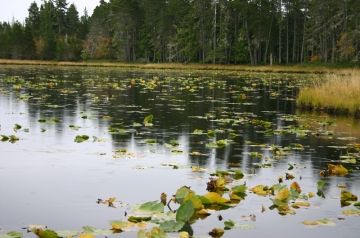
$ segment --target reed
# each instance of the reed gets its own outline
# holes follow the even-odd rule
[[[323,111],[334,114],[345,114],[360,117],[360,72],[356,70],[350,71],[340,71],[337,73],[330,73],[321,79],[316,80],[309,86],[301,89],[297,101],[297,105],[301,108]]]

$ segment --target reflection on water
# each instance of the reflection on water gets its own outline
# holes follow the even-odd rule
[[[204,167],[210,172],[218,169],[239,168],[247,174],[246,182],[249,187],[259,184],[272,185],[288,172],[289,164],[295,167],[292,173],[305,192],[315,192],[320,170],[325,169],[329,161],[339,161],[340,156],[346,154],[345,145],[359,143],[360,123],[351,119],[334,118],[296,113],[294,100],[299,87],[303,82],[298,75],[213,75],[166,72],[134,72],[116,69],[16,67],[1,67],[0,72],[0,135],[16,135],[21,139],[15,143],[0,143],[0,229],[13,230],[32,224],[45,224],[55,229],[78,229],[85,225],[105,228],[109,226],[109,221],[123,219],[126,208],[110,209],[95,204],[97,199],[113,196],[124,202],[134,204],[157,199],[162,192],[173,194],[181,185],[187,185],[204,194],[209,173],[195,173],[189,168],[193,165]],[[223,224],[215,218],[218,213],[227,219],[232,219],[244,225],[247,229],[238,229],[227,232],[225,237],[257,237],[271,232],[271,236],[289,234],[295,237],[311,236],[323,237],[356,236],[358,218],[337,219],[341,213],[338,184],[346,184],[349,190],[360,195],[358,164],[346,164],[354,171],[345,178],[326,178],[326,199],[314,198],[311,208],[299,211],[295,216],[280,217],[275,211],[260,212],[262,206],[271,206],[269,199],[256,196],[251,194],[234,209],[216,213],[209,218],[192,225],[196,234],[205,234],[214,227]],[[339,225],[335,226],[308,230],[301,223],[304,219],[332,218]],[[220,140],[230,141],[230,145],[223,148],[210,148],[209,144]],[[145,115],[154,115],[153,127],[142,126]],[[91,140],[79,144],[74,142],[75,135],[89,135]],[[244,220],[240,217],[256,213],[256,222]],[[282,155],[274,157],[274,150],[287,151]],[[19,124],[22,128],[15,132],[14,124]],[[174,139],[180,146],[170,146]],[[262,159],[254,158],[257,153]],[[136,236],[130,233],[123,236]],[[202,133],[193,133],[195,129]]]

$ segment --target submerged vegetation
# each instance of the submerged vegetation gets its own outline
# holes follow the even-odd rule
[[[297,101],[299,107],[312,110],[325,111],[334,114],[345,114],[354,116],[360,119],[360,71],[341,71],[337,73],[328,74],[322,79],[314,83],[310,86],[301,89]]]

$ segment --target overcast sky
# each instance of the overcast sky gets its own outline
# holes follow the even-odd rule
[[[0,21],[12,21],[13,17],[21,22],[25,21],[24,20],[27,15],[28,9],[30,5],[33,1],[37,2],[39,6],[41,4],[42,0],[0,0]],[[68,0],[67,2],[71,4],[71,3],[75,3],[76,6],[81,16],[83,13],[83,11],[85,7],[87,8],[89,15],[91,15],[93,11],[94,8],[99,4],[100,0]]]

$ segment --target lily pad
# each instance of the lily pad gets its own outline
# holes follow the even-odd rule
[[[227,230],[233,229],[235,226],[235,222],[231,220],[228,220],[224,222],[224,229]]]
[[[177,222],[181,222],[185,223],[189,222],[195,213],[195,209],[193,203],[190,201],[186,201],[188,202],[183,203],[179,208],[176,213],[176,220]]]
[[[335,224],[332,220],[328,219],[324,218],[326,219],[312,220],[306,220],[302,222],[305,225],[310,227],[327,226],[335,226]]]
[[[351,203],[357,201],[358,199],[358,197],[350,192],[345,190],[342,190],[341,193],[341,205],[342,207],[351,205]]]
[[[24,235],[20,232],[14,231],[10,231],[3,235],[0,235],[0,238],[22,238],[23,236]]]
[[[77,135],[74,140],[74,142],[79,143],[85,142],[85,141],[89,140],[90,137],[87,135]]]
[[[180,221],[176,221],[170,220],[172,221],[165,221],[165,222],[160,224],[160,229],[161,229],[165,232],[177,232],[181,230],[185,224],[185,222]]]

